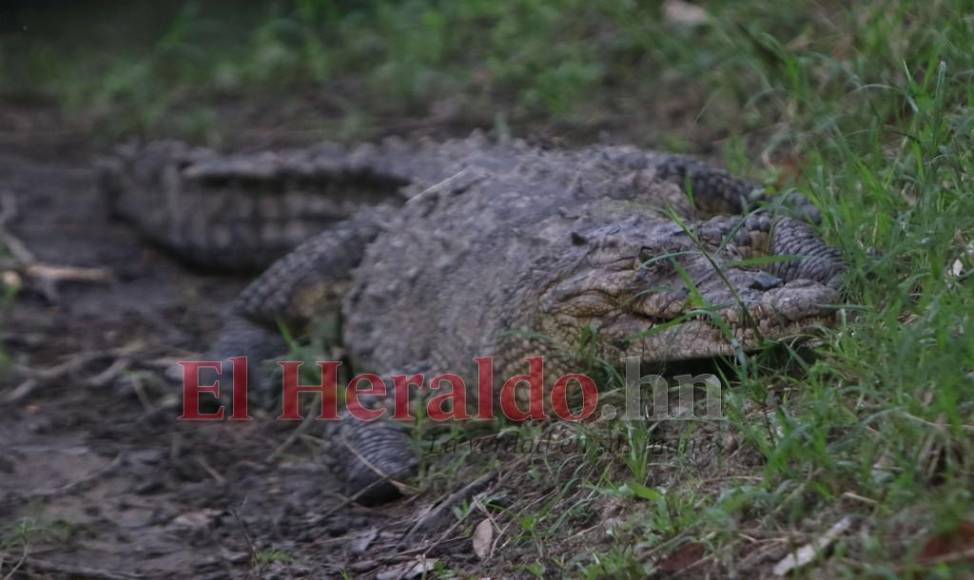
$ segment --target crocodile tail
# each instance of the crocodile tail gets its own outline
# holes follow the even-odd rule
[[[100,163],[100,184],[117,216],[132,223],[149,240],[194,266],[234,271],[255,271],[263,268],[312,235],[348,218],[364,206],[402,203],[401,188],[412,181],[416,165],[408,162],[405,155],[387,155],[390,146],[365,146],[350,150],[331,143],[302,150],[226,155],[174,141],[162,141],[139,145],[127,145]]]

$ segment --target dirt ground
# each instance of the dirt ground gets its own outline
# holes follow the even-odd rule
[[[436,545],[400,543],[425,500],[415,498],[383,508],[365,508],[347,500],[329,462],[328,443],[318,438],[315,426],[295,438],[295,424],[282,424],[256,412],[257,420],[243,424],[189,424],[178,421],[179,390],[164,378],[164,369],[179,357],[203,350],[218,328],[220,312],[247,281],[190,271],[144,243],[126,224],[112,220],[96,188],[95,152],[77,133],[61,132],[58,120],[47,114],[9,108],[0,115],[0,191],[6,204],[7,229],[41,264],[94,269],[108,281],[63,280],[50,285],[21,267],[20,292],[2,304],[2,350],[6,363],[0,381],[0,519],[6,544],[0,544],[0,576],[43,578],[132,578],[331,577],[343,574],[407,578],[427,568],[424,557],[448,559],[455,570],[473,559],[469,538],[442,538]],[[4,267],[8,284],[16,270],[8,261]]]
[[[254,422],[190,423],[180,421],[181,389],[167,373],[176,361],[201,354],[216,336],[223,311],[249,280],[190,269],[140,239],[129,225],[113,218],[98,189],[96,162],[107,146],[94,144],[87,129],[67,126],[49,107],[0,102],[0,240],[11,255],[0,254],[0,276],[7,291],[0,299],[0,578],[233,578],[360,577],[375,578],[552,576],[551,560],[569,567],[617,547],[616,527],[639,520],[632,504],[600,494],[582,484],[624,467],[607,455],[593,459],[586,451],[548,449],[540,454],[498,444],[492,431],[469,441],[487,442],[486,446],[426,453],[422,476],[400,501],[380,507],[360,506],[347,495],[332,458],[341,455],[320,425],[277,422],[273,410],[250,409]],[[728,456],[709,442],[688,466],[654,462],[653,479],[662,486],[705,469],[716,483],[751,474],[753,459],[739,448]],[[663,573],[693,568],[693,575],[720,576],[696,551],[701,545],[668,543],[645,552]],[[553,538],[526,537],[519,517],[542,505],[556,506],[558,525]],[[742,569],[765,569],[783,549],[754,555]],[[265,131],[244,136],[237,148],[269,147]],[[438,137],[468,131],[431,123],[420,132]],[[558,425],[547,425],[534,438],[560,438]],[[719,443],[723,437],[710,433],[702,440]]]

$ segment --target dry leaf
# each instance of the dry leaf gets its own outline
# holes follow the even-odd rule
[[[663,5],[663,17],[666,22],[673,24],[687,26],[696,26],[706,23],[708,19],[708,13],[701,7],[682,0],[666,0]]]
[[[0,284],[15,291],[19,291],[23,286],[23,280],[17,272],[10,270],[4,270],[0,276]]]
[[[804,566],[812,561],[843,533],[851,526],[852,518],[847,515],[821,536],[809,544],[805,545],[776,564],[772,572],[779,576],[783,576],[796,569]]]
[[[925,545],[919,557],[919,562],[926,564],[933,564],[944,561],[951,561],[964,560],[970,562],[974,561],[974,524],[964,521],[954,530],[949,533],[939,534],[929,539]]]
[[[482,560],[486,559],[489,556],[493,538],[493,523],[488,519],[483,519],[476,527],[472,539],[473,549],[477,556]]]
[[[666,573],[677,573],[684,570],[704,557],[706,551],[704,545],[696,542],[692,542],[683,545],[660,561],[657,565],[657,570]]]
[[[351,548],[354,553],[358,554],[362,554],[366,552],[379,533],[377,528],[371,528],[355,538],[351,543]]]
[[[953,262],[951,269],[951,272],[954,277],[961,277],[964,272],[964,263],[958,259]]]
[[[416,558],[404,563],[384,570],[376,575],[376,580],[405,580],[420,577],[433,570],[438,561],[437,559],[433,559],[422,556]]]
[[[211,527],[215,519],[221,515],[222,511],[214,509],[204,509],[196,511],[184,513],[176,517],[171,521],[173,526],[192,530],[207,529]]]

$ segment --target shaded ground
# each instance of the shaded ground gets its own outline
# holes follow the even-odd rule
[[[97,189],[95,163],[99,151],[85,144],[84,133],[68,130],[45,108],[6,105],[0,147],[0,193],[6,209],[14,199],[17,213],[6,226],[40,263],[91,269],[111,275],[109,281],[43,284],[24,275],[22,291],[3,304],[2,341],[9,368],[0,378],[0,519],[6,544],[0,542],[0,572],[41,578],[224,577],[314,577],[347,575],[384,578],[417,577],[424,572],[541,575],[552,560],[569,569],[585,564],[594,552],[609,552],[639,525],[657,525],[628,499],[594,489],[585,482],[629,478],[623,461],[611,430],[584,445],[526,453],[524,448],[447,449],[425,457],[423,475],[405,500],[377,509],[350,502],[328,458],[336,455],[318,425],[282,424],[252,407],[256,420],[246,424],[196,424],[177,421],[181,403],[177,387],[163,377],[174,360],[205,350],[218,329],[221,312],[247,281],[190,270],[143,242],[127,224],[112,219]],[[751,472],[754,453],[729,450],[724,464],[712,451],[689,454],[695,463],[652,462],[651,480],[663,485],[703,470],[709,475],[700,485],[715,492]],[[697,545],[683,536],[660,546],[640,548],[643,559],[657,562],[663,572],[710,570]],[[774,543],[741,566],[757,570],[785,553],[783,544]],[[551,426],[518,434],[553,439],[579,436]],[[408,535],[418,520],[432,522],[429,535]],[[543,536],[534,527],[540,518],[558,522]],[[471,537],[481,536],[481,555],[476,555]],[[727,438],[706,436],[701,439],[723,445]]]
[[[42,263],[103,269],[112,275],[110,283],[61,282],[55,296],[46,296],[28,279],[23,292],[3,308],[3,351],[14,367],[3,375],[0,438],[0,520],[6,526],[17,521],[25,550],[7,552],[0,573],[13,570],[32,577],[213,577],[332,575],[349,568],[365,573],[411,557],[380,547],[399,540],[412,507],[375,510],[350,504],[343,495],[313,428],[286,449],[279,448],[294,432],[295,425],[280,425],[264,416],[249,424],[188,424],[177,421],[179,399],[173,387],[162,379],[164,367],[185,353],[202,350],[217,327],[220,308],[231,300],[246,281],[190,272],[140,241],[125,224],[111,220],[96,190],[92,151],[56,132],[39,130],[37,125],[49,121],[29,110],[7,111],[7,136],[0,148],[0,182],[4,194],[16,200],[17,214],[8,228]]]
[[[490,498],[452,506],[462,523],[437,543],[440,577],[474,570],[470,536],[489,519],[495,534],[482,575],[643,577],[650,573],[751,577],[766,575],[801,547],[831,542],[797,575],[849,577],[970,577],[974,564],[974,315],[974,110],[970,96],[974,27],[968,2],[797,2],[658,2],[551,0],[540,2],[262,2],[244,13],[234,2],[132,2],[99,12],[100,1],[32,0],[22,20],[30,33],[0,37],[0,192],[14,191],[22,213],[10,226],[40,258],[56,263],[110,268],[118,281],[108,285],[64,284],[54,304],[34,284],[2,302],[2,397],[19,396],[0,410],[0,572],[64,577],[68,566],[134,573],[144,560],[176,577],[204,574],[204,558],[217,558],[211,575],[294,575],[302,566],[324,576],[347,565],[350,574],[382,574],[419,553],[394,547],[393,531],[429,504],[493,468],[515,477],[492,485]],[[94,200],[90,167],[92,139],[108,145],[126,134],[174,135],[215,146],[261,148],[298,140],[365,139],[388,133],[464,134],[472,124],[560,145],[614,138],[625,143],[713,157],[737,174],[807,195],[823,212],[820,234],[848,260],[848,310],[813,350],[815,359],[762,352],[728,365],[725,393],[728,432],[699,440],[727,442],[719,466],[694,466],[699,455],[670,447],[662,457],[644,430],[628,431],[629,448],[611,451],[589,430],[578,436],[595,444],[570,454],[509,458],[458,454],[425,463],[410,500],[379,512],[355,507],[331,515],[338,489],[327,476],[329,452],[310,428],[273,461],[266,460],[295,430],[266,421],[238,428],[192,428],[174,423],[176,397],[158,378],[165,361],[202,347],[212,335],[219,307],[243,282],[192,274],[139,244],[123,225],[109,223]],[[48,110],[24,105],[42,100],[69,113],[79,132]],[[6,256],[0,253],[1,287],[18,282]],[[127,347],[139,339],[138,349],[78,358],[79,354]],[[157,548],[155,560],[133,550],[140,543]]]
[[[250,407],[256,421],[245,423],[181,423],[179,386],[164,377],[173,362],[205,350],[219,329],[221,312],[249,280],[191,270],[142,240],[129,225],[113,218],[98,190],[96,162],[101,150],[89,143],[86,134],[43,105],[0,103],[0,224],[40,265],[80,269],[51,284],[7,256],[0,256],[5,285],[22,287],[0,303],[0,336],[5,364],[0,384],[0,577],[76,578],[272,578],[354,576],[409,579],[427,572],[526,575],[546,560],[584,557],[615,542],[608,528],[623,521],[624,502],[604,498],[581,483],[597,479],[607,465],[584,450],[555,448],[534,454],[487,444],[484,450],[464,447],[447,432],[447,447],[426,456],[422,477],[402,501],[375,509],[351,502],[330,458],[337,455],[319,425],[274,422],[273,414]],[[525,533],[519,514],[561,504],[563,527],[555,540]],[[471,543],[477,524],[490,520],[494,527],[485,556],[477,556]],[[440,135],[465,131],[433,122],[416,122],[418,132]],[[242,149],[271,145],[245,132],[237,136]],[[78,281],[78,272],[96,273],[105,280]],[[555,425],[534,434],[557,439]],[[419,520],[429,525],[426,533],[410,533]],[[301,142],[301,133],[287,135],[291,142]]]

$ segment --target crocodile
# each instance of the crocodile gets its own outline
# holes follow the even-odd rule
[[[477,378],[473,357],[493,357],[495,375],[506,378],[526,371],[528,358],[543,356],[550,374],[576,370],[581,342],[594,344],[600,359],[619,365],[636,354],[645,362],[721,357],[755,350],[770,342],[801,336],[834,320],[844,265],[839,253],[815,234],[816,209],[800,197],[781,207],[752,183],[699,160],[625,146],[594,146],[573,150],[544,149],[519,140],[494,141],[479,134],[446,142],[393,140],[351,148],[328,144],[303,149],[226,155],[169,141],[128,148],[105,165],[104,184],[119,214],[135,223],[147,237],[197,265],[252,269],[271,264],[239,295],[207,359],[245,355],[252,361],[272,359],[286,353],[278,325],[300,330],[324,315],[340,316],[342,342],[354,366],[387,377],[406,372],[455,373],[472,384]],[[365,424],[346,415],[334,430],[352,452],[343,461],[350,488],[363,503],[385,502],[399,495],[394,480],[411,475],[417,464],[403,426],[386,418]],[[366,405],[388,405],[388,399],[374,397]]]

